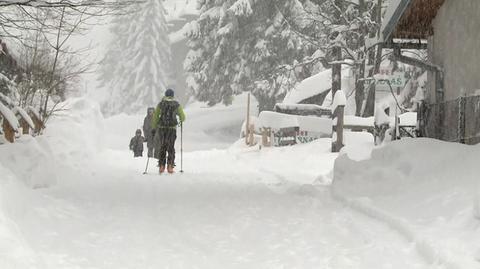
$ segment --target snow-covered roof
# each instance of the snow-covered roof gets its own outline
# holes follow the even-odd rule
[[[262,111],[259,116],[259,123],[262,127],[266,127],[271,128],[275,130],[278,130],[284,128],[294,127],[298,127],[299,125],[298,121],[296,116],[289,115],[270,111]]]
[[[18,131],[19,123],[14,113],[7,107],[0,102],[0,112],[3,116],[9,123],[15,131]]]
[[[332,83],[332,72],[330,68],[319,73],[304,80],[300,83],[292,90],[287,94],[282,103],[289,104],[294,104],[299,103],[304,100],[330,90]],[[342,84],[344,79],[350,76],[350,67],[346,65],[342,65]]]
[[[275,105],[277,106],[275,107],[286,110],[292,110],[296,109],[303,110],[311,111],[322,110],[329,110],[329,108],[313,104],[292,104],[280,103]]]
[[[15,114],[19,114],[27,123],[30,127],[30,128],[34,129],[35,127],[33,120],[31,118],[26,111],[22,108],[18,106],[17,106],[12,110]]]

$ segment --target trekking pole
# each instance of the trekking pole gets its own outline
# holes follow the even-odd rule
[[[180,172],[182,173],[184,172],[183,169],[183,123],[182,121],[180,126],[181,128],[181,168]]]
[[[147,161],[144,173],[142,174],[147,174],[147,173],[149,162],[150,156],[149,158],[148,156]]]

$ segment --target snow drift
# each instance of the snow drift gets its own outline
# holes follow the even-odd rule
[[[477,163],[480,152],[480,146],[468,146],[425,139],[406,139],[373,151],[370,159],[358,161],[351,160],[346,154],[341,156],[335,161],[333,191],[337,198],[377,219],[384,221],[416,244],[417,248],[430,262],[450,268],[478,268],[480,258],[480,233],[478,229],[480,225],[478,179],[480,168]]]
[[[17,226],[17,221],[23,219],[35,210],[37,195],[32,189],[45,188],[50,187],[66,179],[61,177],[68,171],[74,170],[81,165],[82,160],[89,161],[102,147],[102,142],[103,119],[98,104],[85,99],[72,99],[60,105],[65,108],[65,112],[52,120],[42,136],[34,137],[24,135],[13,144],[5,144],[0,147],[0,268],[15,268],[24,269],[45,268],[43,262],[32,249],[25,239],[23,234]]]

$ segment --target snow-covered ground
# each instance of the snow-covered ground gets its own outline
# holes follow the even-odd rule
[[[128,140],[142,123],[142,116],[135,117],[122,115],[106,119],[101,116],[98,105],[85,99],[69,100],[70,110],[50,123],[45,135],[35,138],[23,137],[18,144],[0,146],[0,268],[276,268],[437,268],[413,241],[381,218],[373,218],[341,199],[340,195],[350,191],[352,197],[366,189],[359,183],[355,189],[333,184],[339,192],[331,192],[332,172],[337,155],[330,153],[330,139],[321,139],[315,142],[294,147],[263,149],[245,147],[242,142],[236,142],[245,110],[241,96],[233,107],[206,108],[198,103],[186,108],[184,174],[158,176],[154,162],[150,164],[149,174],[142,175],[146,159],[133,159],[127,148]],[[349,145],[336,167],[344,162],[355,171],[355,160],[369,158],[373,142],[372,136],[347,134],[346,141]],[[397,208],[409,213],[413,205],[397,203]],[[400,166],[400,171],[407,171],[408,166]],[[473,218],[470,223],[471,230],[475,228]],[[361,181],[359,177],[352,176],[352,180]]]
[[[335,177],[333,185],[334,195],[351,206],[389,225],[414,244],[420,253],[430,262],[441,265],[445,268],[480,268],[480,241],[479,180],[480,169],[477,163],[480,152],[480,146],[468,146],[425,139],[408,140],[408,139],[373,151],[371,159],[360,161],[353,161],[345,155],[339,158],[335,165]]]

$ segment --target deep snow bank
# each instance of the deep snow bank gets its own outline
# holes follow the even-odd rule
[[[5,170],[14,175],[16,179],[22,182],[27,186],[31,188],[37,188],[50,186],[56,182],[55,168],[52,151],[49,145],[44,139],[39,137],[35,139],[29,136],[23,136],[21,139],[17,140],[15,144],[5,144],[0,147],[0,162]]]
[[[3,161],[0,164],[0,268],[10,268],[27,269],[42,268],[38,258],[34,252],[26,242],[17,225],[10,216],[14,214],[19,214],[28,210],[24,201],[28,198],[25,187],[22,183],[18,181],[15,174],[3,167]]]
[[[43,263],[25,240],[16,223],[34,210],[36,193],[35,189],[49,187],[64,180],[61,176],[63,172],[78,169],[81,164],[82,160],[89,161],[102,146],[102,141],[103,120],[98,105],[85,99],[73,99],[61,105],[65,110],[62,114],[57,116],[49,123],[44,135],[36,137],[23,136],[13,144],[5,144],[0,146],[0,268],[44,268]]]
[[[62,166],[71,164],[76,166],[79,160],[90,158],[103,147],[103,118],[100,112],[98,105],[85,99],[73,99],[60,105],[65,109],[63,113],[53,118],[49,123],[44,135],[40,136],[34,138],[30,136],[23,136],[13,144],[5,144],[0,147],[0,162],[4,168],[14,175],[16,179],[24,183],[27,187],[34,188],[48,187],[54,184],[57,180],[57,176]]]
[[[433,263],[438,263],[450,268],[478,268],[480,257],[479,253],[480,245],[480,216],[478,208],[478,179],[480,172],[478,161],[480,146],[468,146],[425,139],[403,140],[372,151],[370,160],[354,161],[344,154],[335,161],[333,191],[338,198],[368,214],[385,222],[416,243],[418,250]]]

